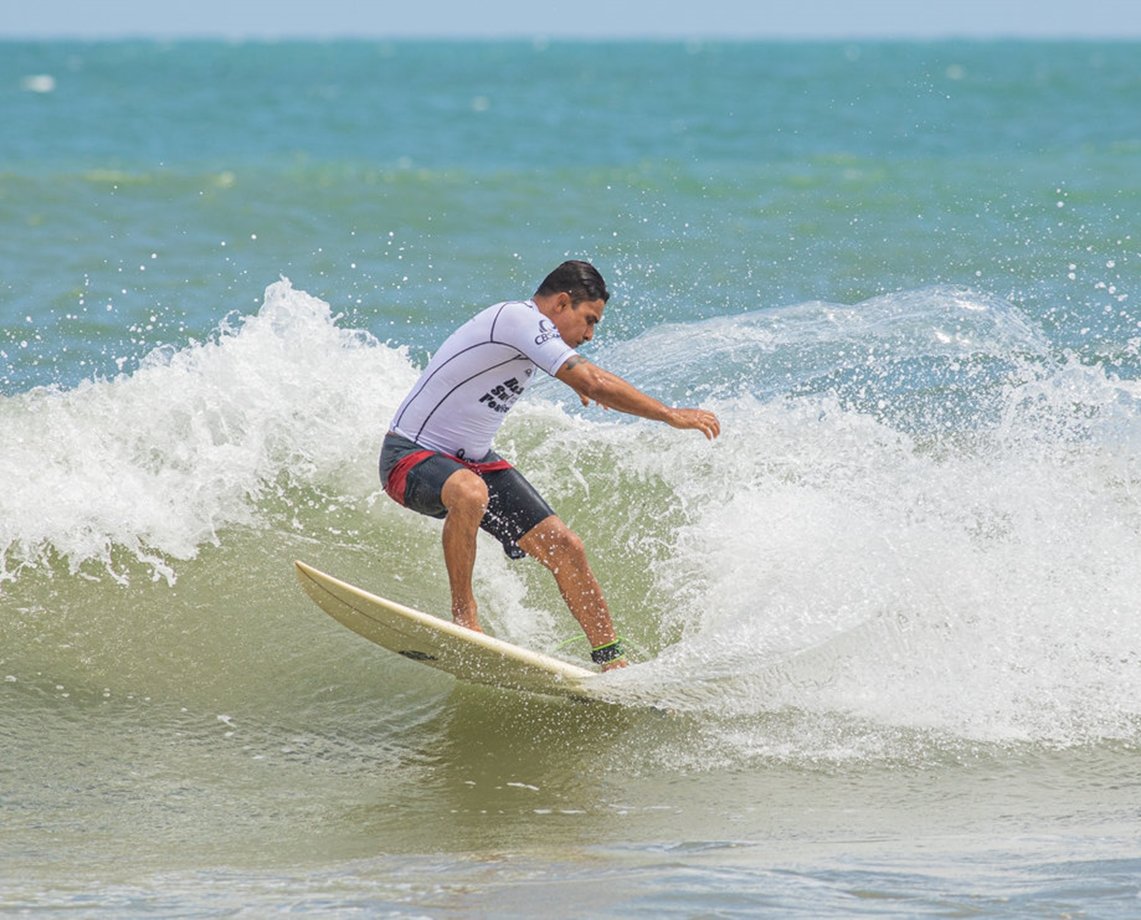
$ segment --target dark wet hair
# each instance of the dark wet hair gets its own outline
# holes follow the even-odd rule
[[[548,296],[564,292],[569,294],[574,305],[581,302],[600,300],[607,303],[610,295],[603,278],[596,268],[588,262],[579,260],[569,260],[562,263],[545,278],[535,293],[541,296]]]

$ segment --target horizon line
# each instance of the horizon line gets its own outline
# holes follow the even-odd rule
[[[1034,33],[1005,31],[916,33],[906,32],[831,33],[788,32],[770,33],[670,33],[560,34],[556,36],[546,32],[437,33],[433,32],[343,32],[317,33],[293,31],[274,32],[256,31],[138,31],[124,30],[111,32],[0,32],[0,41],[73,41],[77,42],[150,41],[250,41],[267,42],[300,41],[324,42],[335,41],[442,41],[515,41],[535,44],[632,42],[700,44],[705,42],[738,43],[765,41],[815,42],[904,41],[928,42],[945,41],[1069,41],[1128,42],[1141,40],[1141,31],[1134,34],[1087,32],[1048,32]]]

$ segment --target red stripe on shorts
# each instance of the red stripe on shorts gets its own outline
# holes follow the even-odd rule
[[[485,463],[470,461],[440,452],[426,449],[408,453],[394,465],[385,484],[386,493],[401,505],[405,505],[405,494],[408,474],[415,466],[432,456],[439,455],[460,463],[480,475],[509,469],[513,467],[507,460],[501,459]]]

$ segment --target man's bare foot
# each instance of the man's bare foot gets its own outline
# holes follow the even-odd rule
[[[628,666],[628,661],[624,658],[619,658],[604,664],[601,669],[604,672],[616,669],[624,668]]]
[[[473,609],[468,609],[460,610],[453,608],[452,614],[454,623],[476,632],[484,632],[479,624],[476,611]]]

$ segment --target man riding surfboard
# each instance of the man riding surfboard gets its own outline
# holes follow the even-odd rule
[[[717,415],[702,409],[669,407],[587,360],[574,349],[591,340],[610,296],[600,272],[587,261],[566,261],[549,274],[529,300],[499,302],[478,313],[444,341],[397,410],[381,448],[380,473],[386,492],[399,503],[419,513],[443,519],[443,550],[450,583],[452,616],[456,623],[481,632],[472,584],[477,532],[481,528],[498,538],[511,558],[534,557],[552,572],[563,598],[590,641],[593,660],[605,670],[627,664],[603,592],[591,570],[581,539],[564,523],[521,473],[492,450],[492,441],[507,413],[541,369],[571,387],[584,402],[703,433],[710,440],[721,433]]]

